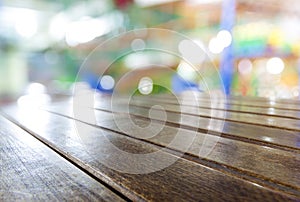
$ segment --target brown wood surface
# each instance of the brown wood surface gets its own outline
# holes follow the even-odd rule
[[[267,109],[267,100],[247,98],[231,98],[230,102],[239,104],[234,106],[249,107],[245,110],[225,110],[231,115],[223,120],[217,117],[212,119],[207,114],[217,114],[224,109],[213,110],[207,105],[197,108],[193,102],[182,107],[185,111],[181,114],[177,101],[165,95],[150,98],[138,97],[132,100],[128,112],[122,98],[117,99],[117,107],[112,108],[108,96],[99,96],[95,103],[95,109],[83,107],[89,115],[95,115],[95,121],[90,117],[78,117],[73,115],[73,105],[69,100],[55,103],[37,110],[20,108],[16,106],[6,107],[3,111],[9,119],[38,139],[47,147],[78,167],[98,181],[99,186],[107,190],[112,189],[116,193],[131,200],[172,201],[300,201],[300,145],[297,115],[280,114],[280,110],[285,111],[283,105],[297,109],[297,102],[284,100],[279,100],[275,116],[265,111],[256,112],[252,109]],[[142,163],[133,161],[120,155],[107,144],[107,139],[121,150],[135,154],[145,154],[162,151],[160,160],[152,160]],[[113,165],[122,165],[129,169],[138,165],[145,170],[151,170],[175,158],[177,160],[174,164],[152,173],[144,174],[130,174],[117,171],[104,163],[108,160]],[[154,105],[162,105],[166,110],[167,120],[159,116],[162,110],[152,110],[153,116],[149,119],[149,108]],[[193,137],[191,145],[185,151],[185,144]],[[84,128],[84,135],[77,132],[79,126]],[[274,120],[278,122],[275,127],[266,120]],[[223,130],[214,127],[224,122]],[[158,133],[150,137],[150,133],[159,129]],[[253,102],[260,107],[246,106]],[[204,100],[208,100],[208,96],[198,95]],[[208,123],[213,123],[210,127],[207,134]],[[200,152],[211,149],[208,154]],[[141,128],[135,128],[130,122]]]
[[[239,174],[249,178],[254,177],[252,180],[259,181],[258,177],[264,178],[268,180],[268,183],[273,182],[278,185],[279,184],[283,185],[282,190],[287,189],[287,187],[293,187],[297,192],[300,191],[300,175],[299,171],[300,165],[300,151],[286,151],[277,149],[270,147],[262,147],[248,143],[197,132],[197,135],[187,153],[194,157],[198,157],[201,147],[205,138],[209,141],[216,141],[217,143],[211,153],[207,156],[199,156],[202,159],[193,159],[196,161],[205,160],[210,162],[214,162],[220,165],[232,168],[231,172],[239,172]],[[97,121],[96,125],[102,128],[117,132],[121,134],[133,137],[143,140],[143,136],[128,124],[128,118],[121,113],[113,114],[109,112],[101,111],[94,111]],[[169,142],[174,139],[178,131],[178,128],[173,126],[164,126],[164,128],[155,136],[147,140],[147,142],[165,147],[168,147],[177,151],[182,151],[182,146],[180,145],[168,146]],[[59,106],[53,107],[48,110],[68,117],[74,119],[71,112],[71,108],[69,103],[60,103]],[[146,127],[149,123],[149,121],[138,117],[132,116],[134,123],[141,127]],[[153,123],[152,127],[143,130],[145,133],[149,133],[155,129],[160,127],[160,123]],[[120,128],[119,129],[115,122],[117,120],[127,129],[125,134]],[[182,129],[185,136],[193,136],[193,131]],[[79,120],[88,124],[94,124],[82,119]],[[187,144],[183,140],[181,144]],[[259,156],[255,155],[259,152]],[[262,159],[264,163],[261,165]],[[291,165],[288,167],[284,166],[286,165]],[[286,173],[294,173],[291,175]]]
[[[205,117],[195,116],[187,114],[182,114],[175,112],[167,111],[167,123],[179,125],[180,116],[182,118],[180,123],[181,127],[193,130],[197,130],[200,132],[206,132],[208,129],[211,134],[216,134],[221,136],[239,140],[247,142],[252,141],[256,141],[257,144],[265,144],[269,146],[282,148],[285,149],[289,149],[290,148],[300,150],[299,140],[300,142],[300,135],[298,131],[288,130],[281,130],[285,127],[279,124],[275,127],[271,127],[269,124],[265,125],[261,124],[258,125],[254,124],[249,124],[241,122],[235,122],[229,121],[225,118],[224,120],[220,119],[210,119],[209,117]],[[142,106],[137,106],[131,105],[129,108],[131,114],[141,117],[148,118],[149,108],[144,107],[145,104],[139,104]],[[96,109],[111,111],[111,104],[104,102],[97,102],[95,105]],[[208,125],[211,120],[215,124],[224,124],[224,128],[216,128],[212,127],[208,128]],[[128,110],[119,103],[118,112],[125,112]],[[164,107],[166,106],[159,103],[154,103],[150,106],[158,104]],[[159,116],[155,118],[158,120],[162,120],[163,118]],[[248,122],[253,119],[249,118]],[[272,122],[270,123],[274,124],[277,122]]]
[[[291,118],[294,119],[300,119],[300,111],[295,110],[279,109],[271,107],[266,107],[262,108],[258,106],[256,107],[251,107],[243,105],[233,105],[227,104],[223,106],[214,106],[208,101],[206,102],[199,102],[197,105],[198,108],[202,109],[213,109],[226,111],[231,112],[245,113],[249,114],[266,115],[277,117]],[[162,103],[165,103],[171,105],[176,105],[176,104],[169,102],[161,100]],[[189,104],[182,104],[184,105],[192,107],[196,105],[192,103]]]
[[[1,158],[0,165],[1,169],[0,192],[0,201],[83,201],[124,201],[120,197],[100,183],[87,175],[69,162],[64,159],[26,132],[4,118],[0,115],[0,154]]]
[[[266,99],[262,98],[258,100],[256,99],[258,98],[242,97],[238,97],[230,96],[232,97],[224,98],[226,97],[219,98],[220,102],[225,104],[226,105],[242,106],[264,108],[271,108],[289,110],[300,111],[300,108],[299,101],[293,100],[285,101],[287,100],[281,101],[283,100]],[[188,103],[193,105],[194,101],[194,97],[196,97],[199,102],[204,103],[209,103],[210,105],[211,100],[211,96],[209,96],[205,94],[195,94],[197,95],[192,98],[187,97],[184,95],[177,95],[176,97],[180,99],[190,100]],[[159,96],[152,97],[155,99],[166,100],[172,103],[174,102],[174,98],[170,99],[170,95],[161,95]]]
[[[139,100],[135,101],[131,101],[130,111],[134,112],[139,111],[143,111],[142,107],[148,109],[155,105],[159,105],[163,107],[167,112],[174,113],[178,113],[197,117],[211,118],[228,121],[233,122],[245,123],[249,124],[266,126],[288,130],[300,131],[300,124],[299,120],[295,119],[280,117],[274,117],[269,115],[242,113],[238,112],[234,112],[211,109],[200,109],[195,106],[182,106],[180,107],[164,103],[144,100],[142,101]],[[100,107],[102,106],[106,107],[111,105],[104,105],[100,101],[96,107]],[[116,104],[120,105],[125,104],[121,102]],[[124,107],[120,107],[120,109],[124,109]]]
[[[244,105],[242,101],[240,104],[231,104],[227,102],[218,100],[218,105],[214,105],[212,102],[212,99],[199,99],[198,102],[191,102],[191,99],[189,99],[183,103],[182,104],[182,105],[191,107],[195,106],[202,109],[211,109],[224,110],[228,112],[234,112],[252,114],[263,115],[267,115],[276,117],[280,117],[296,119],[300,119],[300,111],[298,110],[286,108],[279,108],[275,106],[271,105],[262,107],[261,105],[260,105],[262,101],[260,102],[255,101],[251,101],[251,105]],[[151,101],[168,104],[171,105],[178,105],[178,101],[177,101],[173,99],[160,99],[157,97],[148,97],[146,98],[138,98],[143,100],[144,101]],[[292,104],[294,105],[300,105],[300,103],[296,102]],[[179,97],[179,101],[182,101],[183,99]],[[271,101],[267,101],[267,103],[272,103]]]

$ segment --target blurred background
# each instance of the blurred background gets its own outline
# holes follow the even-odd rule
[[[299,99],[300,53],[300,2],[296,0],[191,0],[180,1],[176,0],[0,0],[0,103],[6,103],[17,99],[24,94],[33,93],[72,94],[72,86],[79,68],[86,57],[96,46],[107,39],[130,30],[145,28],[161,28],[174,30],[187,36],[204,49],[215,66],[219,71],[224,82],[226,94],[278,98]],[[117,62],[108,75],[104,76],[98,80],[97,73],[89,72],[86,76],[87,83],[101,92],[111,93],[114,88],[115,80],[134,66],[138,66],[140,60],[149,62],[158,57],[177,72],[180,78],[161,71],[155,79],[169,82],[170,87],[179,92],[187,88],[201,91],[199,82],[194,80],[193,76],[186,64],[171,57],[142,53],[128,56]],[[148,77],[144,77],[139,81],[141,94],[157,93],[165,91],[159,87],[143,88],[143,83],[149,84],[154,82]],[[115,57],[115,52],[110,50],[106,57]],[[190,81],[188,85],[180,81],[181,77]],[[211,80],[218,79],[216,75],[212,75]]]

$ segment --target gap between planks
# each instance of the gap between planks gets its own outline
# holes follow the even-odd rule
[[[244,170],[241,170],[237,168],[232,166],[219,163],[215,161],[203,158],[199,158],[199,157],[192,154],[186,152],[182,156],[182,151],[167,147],[167,151],[172,155],[181,156],[185,159],[202,165],[221,172],[227,175],[243,179],[244,180],[264,186],[274,190],[283,192],[284,193],[288,193],[297,196],[299,196],[300,193],[298,188],[282,182],[276,180],[272,180],[261,175],[252,173]],[[97,125],[92,124],[66,115],[51,111],[45,110],[49,113],[55,114],[72,120],[75,120],[93,127],[99,128],[108,131],[116,133],[123,136],[150,144],[155,146],[159,148],[166,148],[161,145],[148,140],[143,139],[131,136],[125,133],[120,132],[120,131],[105,127]]]
[[[110,179],[103,175],[100,175],[99,172],[92,167],[87,164],[83,163],[80,159],[75,158],[75,157],[68,154],[68,152],[65,152],[59,149],[49,141],[41,136],[35,133],[26,127],[25,127],[17,121],[10,116],[0,110],[0,115],[2,116],[15,125],[23,130],[56,153],[86,174],[98,182],[106,187],[111,191],[121,198],[127,201],[145,201],[145,199],[139,197],[115,183]],[[117,187],[119,189],[114,189]]]

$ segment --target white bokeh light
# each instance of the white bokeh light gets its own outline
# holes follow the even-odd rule
[[[67,17],[64,13],[59,13],[58,15],[54,16],[51,20],[49,29],[49,33],[53,39],[58,40],[62,40],[65,36],[67,27],[69,23],[69,21]]]
[[[29,9],[19,9],[18,12],[15,12],[15,29],[19,35],[25,38],[29,38],[34,36],[37,32],[38,24],[37,16],[34,12]]]
[[[232,41],[232,36],[230,32],[226,30],[222,30],[218,32],[217,36],[211,39],[209,43],[209,51],[215,54],[217,54],[221,53],[224,49],[225,48],[231,45]]]
[[[151,93],[153,89],[153,82],[151,78],[147,77],[143,77],[140,81],[138,85],[138,89],[141,94],[147,95]]]
[[[272,57],[274,58],[269,59],[266,65],[266,69],[268,73],[273,74],[279,74],[283,71],[285,66],[284,63],[281,58],[276,57]]]
[[[196,71],[192,66],[187,63],[183,61],[181,61],[177,69],[177,73],[184,79],[191,80],[195,79],[197,75]]]
[[[105,75],[101,78],[100,83],[101,87],[106,90],[110,90],[113,89],[113,88],[115,84],[115,82],[114,78],[109,75]]]
[[[230,32],[226,30],[220,30],[222,31],[218,32],[217,37],[218,42],[222,44],[223,48],[228,47],[232,42],[232,36]]]
[[[27,93],[25,94],[41,94],[46,93],[46,88],[43,84],[37,83],[30,83],[27,87],[25,92]]]
[[[208,47],[210,52],[216,54],[218,54],[222,52],[224,48],[222,44],[222,43],[219,42],[217,38],[212,38],[209,43],[209,46]]]
[[[43,84],[37,83],[30,83],[27,87],[25,91],[26,94],[20,97],[17,101],[19,107],[24,108],[36,108],[49,104],[51,101],[51,97],[47,94],[46,93],[46,88]]]

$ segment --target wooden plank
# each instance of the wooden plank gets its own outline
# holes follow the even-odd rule
[[[195,102],[195,99],[190,98],[186,99],[185,97],[184,102],[180,102],[182,106],[193,107],[197,107],[200,109],[217,110],[242,113],[258,115],[266,115],[272,117],[278,117],[294,119],[300,119],[300,111],[296,110],[286,109],[280,109],[272,107],[264,107],[262,108],[258,106],[233,105],[226,103],[222,103],[221,101],[216,104],[212,104],[210,99],[204,100],[198,100],[198,103]],[[179,99],[178,102],[174,96],[171,100],[170,96],[133,96],[131,102],[133,104],[139,102],[145,102],[158,103],[177,106],[179,101],[181,101],[184,99]],[[108,96],[98,95],[97,98],[99,100],[108,100],[111,98]],[[119,101],[122,102],[128,101],[124,97],[120,97]]]
[[[68,200],[85,201],[122,201],[124,200],[106,187],[95,180],[61,157],[52,150],[18,127],[7,120],[0,116],[0,154],[1,158],[0,165],[1,169],[0,184],[0,201],[64,201]]]
[[[281,130],[279,126],[279,128],[268,127],[261,125],[255,125],[251,124],[227,121],[220,120],[187,115],[168,111],[167,114],[167,118],[166,122],[170,124],[180,125],[185,128],[193,130],[197,130],[200,132],[207,131],[209,130],[211,134],[215,133],[222,136],[227,138],[236,139],[247,142],[252,141],[259,143],[265,144],[268,146],[274,146],[285,149],[286,148],[300,150],[299,138],[299,132],[297,131]],[[133,106],[131,105],[129,108],[131,114],[142,117],[148,118],[149,109],[143,107]],[[104,101],[102,102],[96,102],[95,105],[96,109],[111,111],[111,103]],[[119,108],[113,109],[121,113],[127,113],[126,106],[123,107],[119,102]],[[213,127],[209,125],[210,121],[217,125],[225,124],[223,128]],[[164,121],[164,117],[157,116],[155,119],[160,121]],[[158,111],[160,110],[153,109],[153,111]]]
[[[243,102],[244,101],[250,101],[260,103],[265,103],[270,101],[271,100],[276,100],[277,103],[286,104],[291,104],[295,105],[300,104],[300,101],[296,99],[292,99],[276,98],[257,97],[251,96],[245,96],[231,95],[227,95],[225,99],[225,97],[221,100],[231,100]],[[198,92],[194,91],[193,94],[194,95],[201,99],[210,99],[211,95],[213,95],[213,94],[202,92]],[[154,96],[157,97],[162,97],[162,98],[171,96],[169,95],[171,94],[158,94]],[[185,96],[187,92],[183,92],[185,93],[180,94],[180,96]]]
[[[222,104],[227,105],[232,105],[252,107],[267,108],[281,109],[288,110],[300,111],[300,107],[298,102],[294,102],[292,101],[284,103],[280,103],[282,102],[275,100],[277,99],[266,99],[266,101],[265,102],[261,101],[258,102],[248,97],[247,98],[243,100],[239,99],[226,99],[218,98],[218,99]],[[195,94],[198,101],[202,103],[207,103],[208,105],[211,101],[209,95],[205,94],[198,94],[196,91]],[[167,101],[173,103],[178,101],[174,100],[174,96],[166,95],[155,95],[157,96],[152,96],[154,99],[158,99]],[[180,99],[184,99],[186,102],[186,104],[193,104],[195,100],[194,97],[192,97],[184,95],[177,95],[176,97]],[[151,99],[151,95],[150,97],[149,95],[148,99]]]
[[[212,161],[235,170],[239,170],[242,174],[246,173],[248,175],[265,179],[269,182],[279,183],[288,187],[292,187],[296,190],[300,191],[300,173],[298,173],[300,165],[300,152],[289,152],[276,149],[247,143],[214,136],[201,133],[198,133],[194,140],[187,153],[193,156]],[[94,111],[97,121],[97,126],[124,134],[130,136],[143,138],[135,128],[128,124],[128,118],[122,114],[113,114],[108,112],[98,111]],[[168,144],[173,140],[178,132],[178,128],[170,126],[165,126],[158,134],[146,140],[151,143],[183,152],[182,146]],[[161,123],[151,123],[153,124],[151,128],[144,128],[150,123],[147,120],[132,116],[132,120],[140,127],[142,127],[145,133],[149,133],[157,128],[161,128]],[[50,111],[64,115],[72,118],[72,109],[70,104],[64,104],[60,103],[60,105],[49,109]],[[217,142],[214,148],[208,156],[200,154],[200,150],[205,139],[205,138],[210,139],[210,142]],[[186,136],[194,136],[193,132],[188,130],[183,130]],[[126,129],[126,133],[120,129],[120,124]],[[83,119],[79,119],[82,121],[90,124],[94,124]],[[286,175],[286,173],[294,173],[291,175]],[[119,125],[116,125],[115,121],[118,121]],[[184,140],[181,144],[185,144]],[[265,162],[261,165],[261,161]]]
[[[259,103],[257,103],[257,106],[249,106],[241,104],[242,105],[224,103],[220,102],[220,104],[216,105],[212,105],[210,100],[208,99],[206,100],[201,100],[197,103],[189,101],[181,104],[184,106],[195,107],[195,106],[201,109],[209,109],[224,110],[230,112],[234,112],[252,114],[261,115],[265,115],[277,117],[289,118],[296,119],[300,119],[300,111],[296,110],[282,109],[275,108],[271,106],[269,107],[260,107]],[[177,105],[178,103],[176,100],[172,99],[165,99],[166,97],[163,99],[160,99],[153,97],[148,98],[148,96],[143,99],[140,95],[140,99],[144,101],[148,101],[157,102],[165,104],[173,105]]]
[[[197,107],[191,106],[182,106],[180,107],[159,102],[154,102],[144,100],[142,101],[131,101],[132,108],[140,107],[144,107],[148,108],[157,105],[161,105],[166,111],[185,114],[198,117],[198,116],[203,117],[219,119],[227,121],[243,123],[266,126],[269,127],[290,130],[300,131],[300,120],[294,119],[264,115],[253,114],[245,113],[234,112],[209,109],[203,109],[199,110]]]
[[[190,104],[182,103],[183,106],[193,107],[197,107],[201,109],[209,109],[224,110],[230,112],[246,113],[251,114],[262,115],[266,115],[270,116],[287,118],[296,119],[300,119],[300,111],[294,110],[279,109],[271,107],[266,107],[262,108],[258,106],[248,106],[240,105],[222,104],[214,105],[208,100],[204,101],[200,101],[197,103],[187,102]],[[144,100],[143,101],[147,101],[158,102],[164,104],[173,105],[177,106],[177,102],[173,100],[173,101],[161,99],[146,98],[146,97],[143,99],[140,95],[140,99]]]
[[[296,99],[292,99],[276,98],[257,97],[251,96],[246,96],[230,95],[225,96],[221,97],[219,97],[223,100],[235,101],[244,102],[242,101],[250,102],[265,103],[275,99],[276,103],[285,104],[289,104],[296,105],[300,104],[300,101]],[[213,93],[199,92],[193,91],[193,97],[195,96],[200,99],[210,99],[212,95],[215,95]],[[166,98],[170,96],[170,94],[157,94],[153,96],[156,97]],[[182,92],[184,93],[179,94],[179,96],[186,96],[187,94],[187,92]],[[188,94],[190,94],[189,91]]]
[[[133,193],[141,199],[160,201],[228,201],[246,200],[267,201],[281,200],[282,201],[295,201],[299,199],[298,195],[292,195],[261,186],[256,184],[228,174],[228,173],[217,170],[186,159],[179,158],[175,163],[168,167],[152,173],[146,174],[128,174],[114,171],[100,163],[106,161],[109,154],[109,159],[115,164],[124,164],[130,168],[135,166],[137,162],[132,162],[127,159],[122,159],[105,144],[107,139],[122,150],[131,153],[141,153],[143,154],[155,152],[161,148],[145,142],[131,138],[112,132],[85,125],[87,131],[83,137],[86,140],[84,146],[76,137],[76,131],[73,127],[73,120],[45,112],[40,112],[31,113],[31,120],[28,120],[27,112],[23,113],[21,109],[7,109],[6,112],[17,122],[32,133],[47,142],[69,158],[83,166],[99,178],[110,179],[106,182],[114,187],[119,191],[126,194]],[[151,161],[145,169],[152,169],[152,166],[160,164],[176,156],[162,151],[162,161]],[[87,150],[91,152],[95,152],[96,156],[92,156]]]
[[[296,105],[300,104],[300,101],[296,98],[275,98],[259,97],[249,96],[245,96],[229,95],[231,96],[227,96],[228,101],[229,100],[242,101],[250,101],[260,103],[264,103],[272,101],[270,100],[274,100],[277,102],[275,103],[285,104],[289,104]],[[197,94],[200,95],[201,93]],[[204,94],[203,92],[202,94]]]

